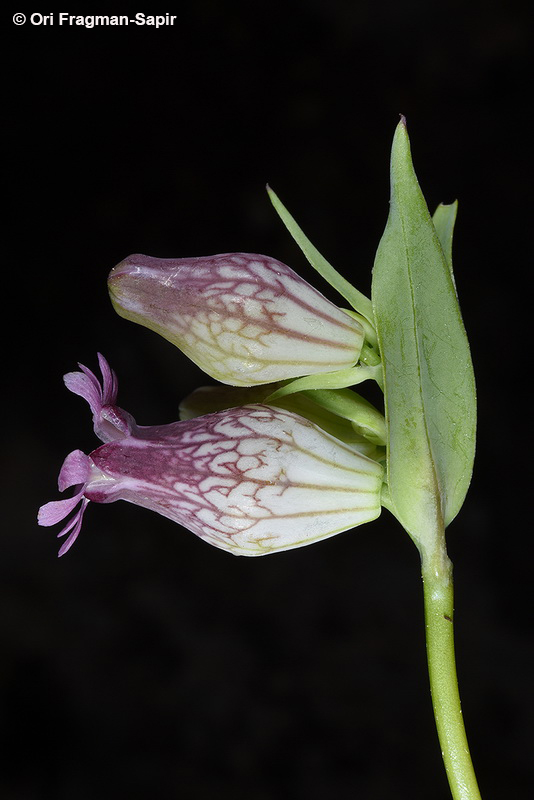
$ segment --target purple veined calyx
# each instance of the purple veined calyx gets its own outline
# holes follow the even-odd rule
[[[380,513],[383,466],[360,452],[357,446],[340,441],[297,413],[262,404],[252,404],[160,426],[138,426],[132,416],[116,405],[117,379],[104,358],[98,355],[103,378],[102,386],[92,372],[80,364],[81,371],[65,375],[67,388],[87,399],[93,414],[94,430],[105,443],[87,456],[77,449],[68,455],[59,474],[59,490],[74,487],[73,497],[48,503],[38,512],[40,525],[54,525],[74,513],[58,536],[69,534],[59,554],[65,553],[77,539],[88,502],[108,503],[122,499],[154,511],[184,526],[208,543],[238,555],[256,556],[307,545],[375,519]]]
[[[108,286],[114,309],[123,317],[152,329],[176,345],[206,373],[224,383],[236,386],[249,386],[309,375],[335,372],[353,367],[358,362],[364,339],[364,330],[359,321],[338,308],[290,268],[276,259],[261,255],[244,253],[231,253],[197,258],[163,259],[140,255],[129,256],[110,272]]]

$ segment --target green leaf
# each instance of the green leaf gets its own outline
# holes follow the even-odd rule
[[[339,370],[333,372],[317,374],[306,376],[290,381],[275,391],[266,398],[265,402],[269,403],[285,396],[306,390],[325,389],[339,389],[348,387],[370,379],[380,381],[382,376],[382,370],[380,366],[356,366],[356,367]]]
[[[447,212],[447,225],[440,224],[445,218],[438,219],[443,246],[432,221],[413,168],[406,125],[403,118],[397,128],[392,147],[390,215],[377,252],[373,272],[372,299],[384,372],[385,411],[388,434],[388,478],[389,494],[394,513],[422,550],[435,549],[435,540],[460,509],[470,482],[474,457],[476,417],[475,385],[468,343],[452,279],[452,273],[444,253],[451,252],[448,243],[452,235],[451,212]]]
[[[456,201],[451,204],[440,204],[433,215],[433,223],[441,245],[448,266],[450,270],[452,279],[454,285],[454,279],[452,261],[452,245],[454,228],[457,214],[458,202]]]
[[[325,409],[340,417],[350,421],[357,432],[376,444],[386,445],[386,430],[384,417],[371,403],[357,393],[347,388],[333,390],[315,390],[303,392],[303,394]]]
[[[374,321],[371,301],[351,284],[324,258],[310,241],[279,199],[273,190],[267,187],[268,194],[274,207],[287,229],[298,245],[313,268],[351,304],[353,308],[363,316],[374,326]]]

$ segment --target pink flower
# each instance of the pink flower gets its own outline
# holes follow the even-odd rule
[[[38,514],[39,525],[52,526],[75,512],[58,536],[68,535],[58,554],[63,555],[77,539],[88,502],[110,503],[120,499],[148,508],[177,522],[211,544],[235,554],[260,555],[310,544],[378,517],[383,470],[379,464],[359,452],[356,446],[341,442],[305,418],[293,412],[261,404],[235,408],[161,426],[138,426],[132,416],[116,405],[117,379],[104,358],[99,354],[102,385],[91,371],[80,365],[81,372],[68,373],[64,379],[68,388],[86,399],[92,410],[95,433],[105,443],[88,455],[76,449],[67,456],[59,474],[59,491],[74,487],[73,496],[44,504]]]

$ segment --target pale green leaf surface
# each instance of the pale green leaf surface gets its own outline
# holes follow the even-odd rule
[[[453,283],[454,284],[454,278],[452,262],[452,245],[454,229],[457,214],[458,202],[455,201],[451,204],[440,204],[437,208],[432,219],[448,266],[450,270]]]
[[[384,371],[386,421],[388,432],[388,484],[392,507],[399,520],[421,549],[433,548],[439,531],[452,520],[461,507],[470,481],[474,456],[476,415],[475,385],[468,343],[449,268],[440,242],[413,169],[408,136],[404,120],[397,127],[392,148],[390,214],[377,253],[373,271],[372,298]]]

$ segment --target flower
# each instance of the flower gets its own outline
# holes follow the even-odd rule
[[[92,409],[95,432],[105,443],[88,455],[76,449],[67,456],[59,474],[59,491],[74,486],[73,497],[47,503],[39,510],[38,523],[47,527],[61,521],[78,508],[58,536],[69,535],[58,554],[63,555],[77,539],[88,502],[109,503],[120,499],[148,508],[179,523],[212,545],[236,554],[254,556],[307,545],[376,518],[381,510],[380,496],[383,473],[381,465],[357,451],[356,447],[340,441],[297,413],[262,404],[251,404],[169,424],[157,426],[138,426],[132,416],[116,405],[117,381],[106,360],[99,354],[102,385],[91,371],[80,364],[81,372],[68,373],[64,379],[68,388],[86,399]]]
[[[210,376],[233,386],[249,386],[352,367],[358,360],[365,335],[360,323],[338,308],[287,266],[274,258],[255,254],[233,253],[187,259],[163,259],[140,255],[129,256],[110,272],[108,286],[112,302],[119,315],[152,329],[173,343]]]
[[[271,384],[254,387],[202,386],[197,388],[181,401],[179,407],[179,419],[185,420],[222,410],[252,404],[266,404],[289,411],[304,417],[337,439],[350,444],[355,449],[375,461],[386,461],[385,447],[378,445],[372,441],[370,432],[364,435],[356,430],[356,425],[347,418],[342,417],[317,402],[318,391],[297,392],[272,401],[267,399],[280,384]]]

